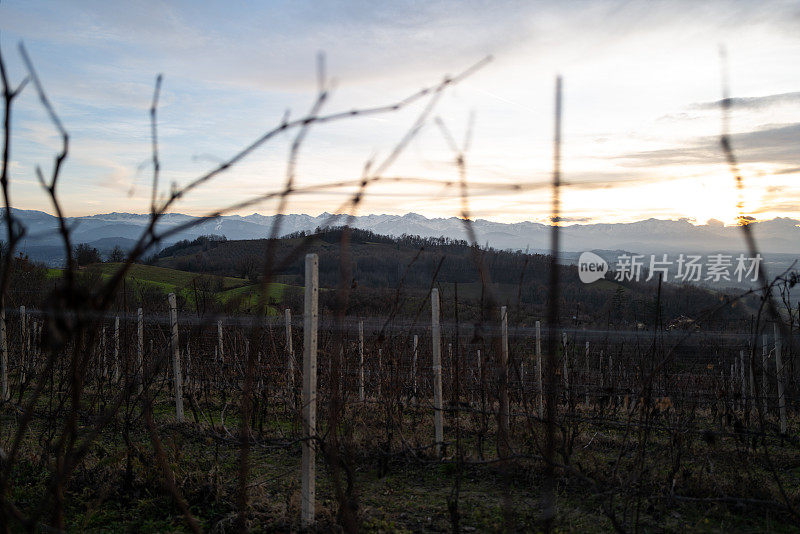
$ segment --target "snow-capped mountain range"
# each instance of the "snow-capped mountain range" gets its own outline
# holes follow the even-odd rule
[[[649,219],[631,223],[576,224],[563,226],[561,236],[562,250],[569,252],[588,250],[623,250],[646,254],[737,252],[745,250],[741,229],[714,221],[697,226],[685,219],[677,220]],[[176,233],[164,241],[161,247],[182,239],[192,239],[201,235],[223,235],[232,240],[257,239],[269,237],[276,217],[257,214],[224,216],[211,220],[176,213],[165,215],[158,224],[157,231],[164,231],[194,221],[198,222],[189,228]],[[149,214],[110,213],[69,218],[67,222],[72,231],[73,243],[89,243],[104,252],[116,246],[129,247],[148,223]],[[411,235],[468,239],[464,223],[460,218],[428,218],[412,212],[405,215],[366,215],[353,218],[353,226],[389,236]],[[534,222],[502,223],[477,218],[473,223],[478,243],[500,249],[527,250],[531,252],[545,252],[549,249],[550,226]],[[57,265],[62,255],[57,218],[44,212],[29,210],[14,210],[14,214],[26,228],[26,235],[19,247],[34,259]],[[800,254],[800,221],[788,218],[777,218],[752,224],[752,228],[762,252],[776,254]],[[343,225],[347,217],[324,213],[316,217],[303,214],[289,214],[282,218],[280,236],[299,231],[311,231],[326,225]],[[5,233],[4,222],[0,217],[0,240]]]

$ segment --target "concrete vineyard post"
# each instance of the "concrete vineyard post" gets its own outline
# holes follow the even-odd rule
[[[138,390],[140,394],[143,390],[144,374],[143,357],[143,309],[138,307],[137,312],[137,352],[136,369],[134,374],[138,379]]]
[[[2,375],[0,378],[0,400],[5,401],[9,399],[10,395],[8,383],[8,348],[7,343],[6,320],[4,302],[0,302],[0,374]]]
[[[567,337],[566,333],[562,333],[562,348],[563,370],[563,379],[565,391],[567,395],[568,400],[571,396],[569,384],[568,367]]]
[[[589,386],[590,382],[589,378],[590,370],[590,344],[587,340],[585,343],[585,372],[586,376],[585,381],[585,405],[588,406],[589,404]]]
[[[504,426],[501,429],[501,439],[507,439],[510,422],[510,412],[508,390],[508,380],[509,376],[508,369],[509,356],[508,337],[507,306],[501,306],[500,311],[501,335],[501,356],[500,363],[501,367],[500,392],[500,412],[499,414],[500,424]]]
[[[787,420],[783,380],[782,375],[783,371],[781,350],[782,352],[781,338],[777,323],[773,323],[774,340],[775,348],[776,374],[779,416],[780,422],[780,430],[781,434],[785,434],[787,430]]]
[[[339,351],[338,380],[338,389],[339,403],[344,398],[343,396],[345,376],[344,368],[345,364],[344,349],[344,344],[342,343],[339,347]]]
[[[184,381],[186,385],[189,392],[193,391],[192,384],[192,379],[191,356],[190,345],[187,339],[185,352],[184,356],[185,364],[185,374]]]
[[[182,380],[178,330],[176,298],[174,292],[168,295],[168,301],[170,310],[171,340],[172,357],[174,380],[174,391],[176,411],[176,418],[178,422],[184,422],[183,403]]]
[[[101,361],[102,377],[107,380],[108,376],[108,363],[107,358],[106,335],[106,328],[104,325],[101,330],[101,338],[100,342],[101,350]]]
[[[536,320],[535,327],[536,344],[535,348],[536,352],[536,375],[538,391],[538,414],[540,419],[543,419],[544,415],[543,390],[542,375],[542,361],[541,338],[541,332],[540,321]]]
[[[117,381],[120,379],[120,373],[119,350],[119,317],[116,315],[114,325],[114,380]]]
[[[768,336],[763,333],[762,340],[762,382],[761,386],[762,408],[764,416],[766,417],[768,413],[767,394],[767,374],[768,352]]]
[[[447,348],[447,366],[446,368],[450,371],[451,375],[454,373],[453,356],[452,347],[452,343],[448,343]],[[452,403],[452,398],[453,392],[451,387],[450,395]],[[443,371],[445,369],[443,366]],[[451,384],[452,387],[452,381]]]
[[[744,350],[740,350],[739,355],[740,380],[741,390],[741,406],[742,410],[747,410],[747,403],[746,390],[747,386],[745,370],[745,361]]]
[[[412,365],[411,369],[412,385],[412,403],[416,403],[417,395],[417,381],[416,372],[417,368],[418,348],[418,335],[415,334],[413,337],[413,342]]]
[[[733,378],[731,381],[731,394],[734,398],[734,404],[733,402],[734,409],[740,405],[742,401],[740,398],[737,402],[736,400],[736,396],[741,386],[739,383],[739,357],[734,354],[733,359]]]
[[[20,356],[19,360],[20,376],[20,383],[24,383],[26,380],[26,354],[25,350],[26,328],[26,309],[24,305],[21,305],[19,309],[20,313]]]
[[[217,348],[218,356],[224,364],[224,354],[223,335],[223,331],[222,320],[221,319],[217,321]]]
[[[436,455],[440,457],[442,453],[443,437],[442,389],[441,346],[441,336],[439,320],[440,312],[439,293],[437,288],[431,289],[431,327],[432,349],[432,366],[434,382],[433,384],[434,404],[434,423]]]
[[[376,397],[380,399],[381,391],[381,384],[382,362],[382,349],[379,347],[377,355],[377,371],[375,379],[377,386]]]
[[[364,364],[364,329],[363,320],[359,320],[358,333],[359,377],[358,389],[359,393],[359,400],[364,403],[365,397],[365,387]]]
[[[734,399],[735,387],[736,372],[736,368],[735,364],[730,364],[730,381],[728,390],[729,392],[729,400],[731,405],[735,410],[735,403]]]
[[[601,349],[599,355],[598,368],[599,382],[601,390],[605,387],[604,380],[604,371],[603,367],[604,353]]]
[[[303,430],[301,480],[302,501],[301,506],[301,527],[306,528],[315,523],[315,455],[316,445],[314,440],[316,433],[317,360],[318,296],[319,291],[318,282],[318,254],[307,254],[305,258],[304,332],[303,381],[303,413],[302,422]]]
[[[757,403],[755,395],[755,384],[753,367],[754,365],[753,355],[753,351],[749,351],[749,359],[750,365],[748,365],[749,374],[750,410],[751,414],[755,415],[756,407]]]
[[[291,310],[288,308],[285,309],[285,342],[287,354],[287,396],[292,404],[294,401],[295,381],[294,372],[295,368],[293,346],[291,316]],[[221,351],[221,340],[220,343],[220,349],[217,349]]]

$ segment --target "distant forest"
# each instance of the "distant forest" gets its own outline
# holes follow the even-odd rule
[[[303,286],[303,257],[288,256],[304,240],[307,252],[318,253],[320,282],[323,289],[320,302],[324,313],[333,313],[340,291],[348,291],[347,315],[383,316],[391,314],[408,317],[420,313],[432,286],[441,290],[444,318],[453,320],[457,297],[460,320],[469,322],[491,312],[492,297],[484,291],[477,262],[484,264],[495,305],[506,305],[515,324],[528,325],[544,318],[548,295],[550,259],[547,255],[498,250],[473,246],[462,240],[413,236],[389,237],[362,230],[337,227],[308,234],[301,232],[276,240],[273,261],[280,268],[273,281],[295,286]],[[614,281],[611,276],[589,285],[581,283],[575,266],[560,266],[562,325],[622,328],[652,328],[657,317],[662,328],[683,317],[690,317],[707,329],[745,329],[757,305],[756,298],[748,297],[728,307],[720,306],[737,295],[689,285],[662,284],[659,310],[657,314],[658,282]],[[269,240],[230,240],[217,236],[204,236],[192,241],[180,241],[147,260],[154,265],[198,273],[247,278],[256,284],[261,278]],[[301,291],[285,291],[282,303],[301,313]],[[346,236],[348,244],[343,262],[343,240]]]

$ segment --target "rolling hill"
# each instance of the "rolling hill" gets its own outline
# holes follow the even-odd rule
[[[319,254],[320,284],[329,291],[321,291],[321,305],[330,313],[338,306],[337,299],[345,289],[348,297],[347,314],[384,315],[392,313],[411,316],[419,312],[432,285],[440,288],[444,313],[452,314],[456,307],[456,290],[459,313],[467,320],[474,320],[487,310],[487,304],[506,305],[522,322],[544,318],[548,295],[550,256],[470,247],[466,242],[444,238],[394,237],[378,235],[365,230],[352,230],[348,249],[343,254],[342,243],[343,229],[335,228],[308,235],[300,233],[276,240],[274,264],[279,266],[273,281],[300,289],[303,283],[303,253],[312,252]],[[617,282],[608,278],[591,284],[581,284],[575,266],[561,265],[561,308],[565,324],[600,325],[614,324],[623,325],[652,324],[655,319],[657,282]],[[155,261],[157,266],[239,280],[259,280],[269,240],[227,240],[200,238],[180,242],[163,250]],[[661,320],[665,322],[682,315],[701,317],[734,294],[690,285],[676,285],[664,283],[661,293]],[[713,319],[719,327],[749,319],[749,307],[743,302],[719,314]],[[302,302],[299,292],[283,296],[282,302],[300,311]],[[491,282],[484,287],[476,261],[478,255]]]

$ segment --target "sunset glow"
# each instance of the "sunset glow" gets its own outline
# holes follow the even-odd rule
[[[10,2],[0,4],[0,42],[14,81],[25,76],[15,45],[23,40],[72,141],[60,191],[68,215],[148,211],[151,175],[148,112],[156,73],[165,75],[159,114],[162,194],[213,167],[280,122],[287,109],[295,119],[306,113],[316,96],[315,55],[323,50],[334,89],[323,113],[393,103],[492,54],[492,63],[445,93],[434,112],[459,142],[466,136],[471,113],[475,117],[472,139],[466,158],[472,216],[506,222],[548,220],[552,158],[553,79],[557,73],[564,76],[563,210],[566,222],[614,222],[658,218],[736,221],[738,193],[719,146],[721,85],[719,45],[727,47],[732,97],[732,137],[746,185],[745,212],[758,218],[799,217],[800,91],[798,9],[794,3],[697,2],[622,3],[455,3],[339,6],[334,3],[266,4],[255,12],[185,3],[140,2],[122,10],[110,3]],[[300,153],[297,175],[299,187],[359,179],[367,160],[381,161],[398,143],[422,109],[423,102],[399,112],[312,127]],[[198,215],[283,187],[291,134],[277,137],[237,166],[175,205],[175,211]],[[35,165],[50,165],[59,139],[31,90],[19,98],[11,167],[15,205],[23,209],[53,210],[34,177]],[[370,187],[358,213],[420,213],[430,217],[460,216],[459,188],[395,180]],[[458,178],[453,152],[431,119],[384,175],[450,182]],[[340,207],[355,189],[351,187],[292,196],[288,212],[316,214]],[[273,213],[276,204],[260,203],[233,213]],[[490,186],[519,184],[521,190]]]

